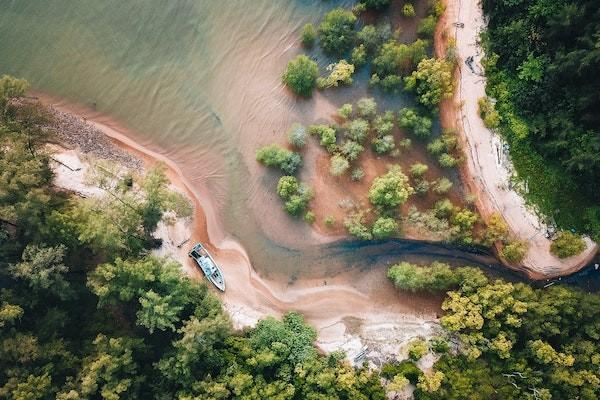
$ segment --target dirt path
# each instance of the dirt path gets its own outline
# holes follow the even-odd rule
[[[530,249],[521,264],[513,267],[521,270],[534,279],[548,278],[565,275],[576,271],[586,265],[597,252],[598,246],[590,238],[585,238],[587,248],[581,254],[562,260],[550,253],[551,241],[545,237],[546,226],[533,210],[516,191],[510,189],[509,183],[512,172],[512,166],[500,137],[485,127],[478,113],[478,99],[485,96],[485,79],[481,62],[483,52],[479,44],[479,34],[485,27],[483,13],[478,0],[448,0],[446,12],[441,29],[445,29],[449,37],[455,37],[459,61],[457,81],[458,85],[454,98],[441,106],[442,122],[445,126],[455,126],[462,134],[466,158],[462,173],[465,183],[478,198],[477,206],[485,218],[495,212],[500,212],[516,236],[529,243]],[[439,56],[443,49],[443,41],[438,41],[437,51]],[[464,61],[471,57],[473,61],[470,66]],[[464,27],[455,26],[454,23],[463,23]]]
[[[113,140],[114,144],[144,161],[145,168],[162,161],[167,167],[167,173],[173,185],[194,200],[195,213],[192,221],[178,223],[174,226],[160,226],[159,233],[168,246],[162,253],[170,255],[181,262],[188,276],[204,279],[187,255],[187,246],[175,246],[188,238],[190,243],[201,241],[208,243],[217,261],[223,267],[227,282],[227,291],[219,295],[236,328],[254,325],[258,320],[267,316],[278,316],[292,310],[301,312],[318,331],[317,345],[325,351],[345,350],[350,360],[365,346],[370,347],[366,357],[378,365],[383,359],[406,355],[406,344],[415,337],[430,337],[440,330],[437,318],[442,297],[434,295],[418,295],[398,292],[386,278],[384,269],[367,273],[355,271],[340,274],[325,281],[321,279],[300,279],[292,283],[261,278],[254,270],[248,257],[242,246],[222,231],[209,196],[203,195],[202,188],[192,187],[174,162],[132,140],[127,129],[116,122],[91,110],[85,109],[36,92],[43,103],[78,118],[80,123],[90,125]],[[54,156],[66,163],[80,167],[80,171],[72,171],[59,165],[55,167],[58,183],[67,188],[92,195],[94,191],[84,186],[82,176],[86,168],[84,157],[75,150],[65,150]]]

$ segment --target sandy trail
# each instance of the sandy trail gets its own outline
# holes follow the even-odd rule
[[[527,254],[521,264],[513,267],[524,272],[530,277],[536,279],[550,278],[570,274],[585,266],[598,251],[598,245],[586,236],[585,240],[587,247],[581,254],[562,260],[554,256],[550,251],[551,240],[544,237],[547,227],[531,206],[525,203],[524,198],[509,186],[513,169],[507,152],[503,150],[503,141],[499,136],[485,127],[478,113],[478,99],[485,96],[485,79],[481,62],[483,51],[479,43],[479,34],[485,27],[483,12],[478,0],[449,0],[444,18],[439,27],[450,33],[456,40],[459,63],[458,70],[458,87],[452,100],[444,103],[441,108],[442,122],[445,126],[455,126],[461,132],[466,156],[466,162],[462,169],[463,180],[478,197],[477,206],[485,218],[496,212],[501,213],[512,231],[517,237],[528,242],[530,246]],[[438,57],[444,54],[442,41],[436,40]],[[470,68],[464,61],[469,57],[474,57]],[[464,23],[463,29],[452,24],[456,22]]]
[[[166,247],[161,250],[163,254],[169,254],[180,261],[189,275],[203,280],[198,270],[187,256],[187,246],[178,247],[183,241],[208,243],[213,255],[224,270],[228,291],[219,295],[236,328],[251,326],[266,316],[279,316],[290,310],[301,312],[318,331],[317,345],[326,351],[345,350],[351,360],[365,346],[369,347],[368,358],[378,365],[385,358],[405,356],[407,342],[416,337],[430,337],[439,331],[437,317],[442,297],[437,295],[419,295],[398,292],[385,276],[385,269],[367,272],[355,271],[345,272],[328,279],[300,279],[292,283],[273,279],[264,279],[257,274],[242,246],[223,231],[210,198],[202,188],[192,186],[174,162],[134,141],[129,130],[110,119],[95,112],[40,93],[34,93],[41,101],[59,111],[77,116],[113,140],[116,145],[143,160],[146,168],[162,161],[167,167],[167,174],[173,185],[194,201],[195,211],[192,221],[178,221],[175,226],[160,225],[157,234],[162,237]],[[62,187],[93,195],[93,190],[84,186],[82,176],[86,167],[85,157],[74,150],[62,150],[54,156],[68,165],[74,165],[82,169],[75,172],[59,165],[55,166],[57,181]]]

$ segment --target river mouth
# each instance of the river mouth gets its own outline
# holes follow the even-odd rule
[[[401,258],[425,262],[440,258],[462,264],[466,259],[456,256],[457,249],[448,249],[447,254],[426,250],[420,252],[400,246],[375,262],[370,252],[391,250],[378,243],[346,247],[315,234],[309,225],[286,216],[274,191],[275,176],[254,161],[255,150],[262,145],[285,140],[284,133],[293,122],[307,124],[329,119],[341,104],[369,93],[364,72],[358,75],[353,87],[315,95],[312,100],[297,100],[282,85],[279,77],[287,62],[301,50],[298,38],[299,29],[307,22],[317,23],[326,11],[339,5],[350,6],[352,1],[303,1],[239,0],[234,4],[214,1],[143,2],[58,0],[50,2],[9,2],[0,16],[0,72],[26,78],[33,88],[84,106],[123,123],[136,141],[175,162],[187,180],[214,206],[213,234],[217,243],[231,237],[242,244],[255,268],[263,275],[292,278],[303,275],[323,276],[370,263],[386,265]],[[397,109],[410,101],[405,97],[376,94],[380,107]],[[316,52],[311,54],[323,66],[333,61]]]

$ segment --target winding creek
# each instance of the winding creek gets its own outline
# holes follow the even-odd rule
[[[304,101],[293,98],[280,84],[280,75],[287,61],[300,52],[298,32],[306,22],[316,23],[327,10],[340,5],[351,5],[350,1],[295,0],[291,1],[243,0],[228,2],[213,0],[185,0],[176,2],[163,0],[106,1],[82,0],[75,2],[67,0],[33,1],[0,0],[0,72],[26,78],[36,89],[109,115],[129,128],[136,141],[174,161],[199,193],[210,201],[215,211],[214,234],[218,240],[231,236],[245,248],[253,265],[263,276],[328,276],[350,268],[379,268],[401,259],[416,261],[441,261],[482,266],[510,279],[519,279],[505,270],[491,254],[440,244],[402,240],[379,242],[330,241],[314,233],[306,223],[291,220],[285,215],[273,190],[275,175],[266,173],[254,160],[255,150],[262,145],[282,139],[282,135],[294,121],[307,124],[326,119],[349,97],[358,98],[367,92],[365,73],[359,74],[356,85]],[[599,276],[585,271],[568,280],[586,282],[584,286],[598,290]],[[378,95],[376,100],[385,107],[397,109],[409,100],[400,96],[390,97]],[[312,54],[323,67],[331,62],[321,54]]]

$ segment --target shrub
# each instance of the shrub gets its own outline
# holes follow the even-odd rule
[[[302,30],[301,37],[302,42],[305,47],[310,48],[313,46],[316,38],[317,33],[315,28],[313,24],[312,23],[308,23],[306,24],[305,24]]]
[[[351,61],[352,63],[357,69],[362,67],[363,66],[367,63],[367,52],[364,45],[360,44],[353,49],[351,55]]]
[[[399,147],[404,150],[408,150],[412,147],[412,143],[411,139],[407,138],[406,138],[399,140],[398,147]]]
[[[441,154],[447,150],[446,146],[443,140],[439,138],[437,138],[427,144],[427,151],[432,154],[435,155]]]
[[[428,166],[424,164],[420,163],[415,163],[411,166],[410,171],[410,175],[414,178],[420,178],[425,175],[428,171]]]
[[[345,103],[347,104],[342,105],[338,111],[338,115],[342,118],[346,120],[350,118],[352,115],[353,107],[352,109],[352,104],[351,104]]]
[[[390,34],[391,28],[389,24],[384,24],[377,27],[370,25],[365,25],[357,34],[357,40],[360,44],[364,46],[367,52],[372,53],[385,41],[389,38]]]
[[[510,242],[504,246],[500,252],[501,256],[509,262],[520,262],[524,257],[527,252],[528,248],[528,243],[524,241],[519,240],[515,240]]]
[[[443,59],[431,58],[422,60],[418,64],[417,70],[405,78],[405,89],[416,91],[419,102],[426,106],[433,107],[437,107],[442,100],[451,97],[454,90],[453,74],[453,64]]]
[[[369,122],[361,118],[358,118],[347,123],[346,128],[347,129],[345,134],[347,138],[353,141],[358,143],[362,143],[366,138],[368,134],[369,128]]]
[[[420,196],[425,196],[428,192],[430,187],[430,183],[426,180],[422,179],[418,179],[414,186],[415,194],[419,195]]]
[[[351,214],[344,220],[344,225],[350,234],[362,240],[372,240],[372,234],[370,229],[365,225],[365,221],[364,212],[359,211]]]
[[[320,140],[320,144],[327,149],[330,153],[334,151],[336,147],[337,138],[335,129],[327,125],[310,125],[309,128],[309,134],[317,136]]]
[[[353,13],[342,8],[336,8],[326,14],[319,27],[319,36],[322,48],[326,53],[333,54],[342,54],[350,49],[354,40],[355,33],[354,31],[357,18]]]
[[[443,153],[438,157],[438,161],[440,165],[444,168],[451,168],[455,167],[459,164],[460,160],[451,155],[447,153]]]
[[[337,63],[331,64],[326,68],[330,71],[330,75],[326,78],[318,78],[317,85],[320,89],[331,87],[337,87],[340,83],[346,85],[351,85],[353,81],[352,78],[352,74],[354,73],[355,69],[354,65],[350,64],[345,60],[341,60]]]
[[[483,97],[478,100],[479,110],[479,114],[483,121],[485,126],[490,129],[496,129],[500,124],[500,115],[495,109],[494,105],[488,97]]]
[[[445,339],[437,337],[436,338],[432,338],[430,341],[430,349],[436,353],[440,354],[444,354],[448,352],[450,347],[448,343]]]
[[[306,128],[302,124],[294,123],[288,132],[288,140],[291,145],[295,147],[300,148],[306,144],[307,132]]]
[[[341,153],[350,161],[356,160],[364,150],[364,147],[360,144],[351,140],[346,140],[340,148]]]
[[[406,3],[403,7],[402,12],[403,15],[410,18],[415,17],[416,13],[415,12],[414,6],[410,3]]]
[[[580,253],[587,247],[582,237],[569,231],[560,231],[557,235],[553,241],[550,248],[551,252],[555,255],[560,258],[566,258]]]
[[[409,345],[408,353],[410,360],[417,361],[423,357],[429,350],[428,346],[426,341],[422,339],[414,339]]]
[[[335,176],[339,176],[345,173],[348,169],[350,165],[347,159],[340,155],[333,155],[330,160],[330,171],[331,175]]]
[[[435,215],[439,218],[448,218],[452,213],[454,209],[454,205],[452,203],[449,199],[443,199],[438,201],[437,201],[434,206]]]
[[[406,377],[412,384],[416,384],[419,378],[423,373],[415,364],[413,361],[405,360],[399,363],[388,363],[383,365],[381,369],[381,375],[387,379],[391,379],[395,376],[400,375]]]
[[[282,148],[275,144],[267,146],[257,150],[256,160],[266,166],[280,168],[285,174],[294,174],[302,164],[302,159],[300,154]]]
[[[369,200],[373,205],[381,207],[394,207],[404,203],[410,195],[414,193],[414,189],[409,185],[407,177],[403,174],[400,165],[396,165],[391,167],[387,173],[374,179],[368,194]]]
[[[450,190],[452,188],[453,184],[450,180],[444,177],[438,179],[434,182],[433,191],[437,194],[441,194],[439,195],[447,194]]]
[[[329,227],[332,227],[335,223],[335,218],[333,216],[329,215],[330,216],[326,216],[324,220],[324,224]]]
[[[360,117],[370,119],[374,117],[377,113],[377,104],[373,98],[360,98],[357,102],[358,113]]]
[[[289,199],[292,195],[297,194],[300,187],[300,183],[299,183],[298,179],[292,176],[282,176],[279,180],[277,187],[277,192],[280,197],[284,199]]]
[[[432,124],[431,119],[425,116],[421,116],[416,109],[412,108],[404,108],[399,111],[398,120],[399,126],[406,129],[410,132],[421,138],[426,138],[431,134]]]
[[[310,224],[314,223],[316,219],[315,213],[311,211],[307,211],[304,215],[303,220],[304,218],[304,221]]]
[[[509,229],[507,224],[500,214],[496,212],[491,215],[488,222],[485,233],[484,238],[486,244],[490,245],[497,241],[504,241],[508,239]]]
[[[312,91],[316,85],[318,74],[318,67],[316,63],[304,55],[300,55],[289,62],[283,75],[283,83],[287,85],[295,94],[308,97],[312,94]]]
[[[429,44],[426,40],[418,40],[409,45],[401,43],[395,40],[390,40],[382,45],[373,61],[373,71],[381,80],[388,76],[409,74],[416,68],[419,63],[427,57]]]
[[[459,227],[462,232],[468,231],[472,229],[473,225],[477,222],[479,218],[477,214],[471,211],[466,209],[462,209],[453,215],[452,222],[455,226]]]
[[[361,181],[364,177],[365,174],[362,168],[354,168],[351,174],[351,180],[354,181]]]
[[[434,16],[428,15],[421,20],[418,25],[417,31],[417,35],[422,38],[429,39],[433,38],[437,22],[437,20]]]
[[[388,238],[392,236],[397,233],[398,229],[398,224],[393,218],[387,217],[379,217],[374,223],[372,229],[372,234],[375,239],[381,239]]]
[[[382,115],[380,115],[375,118],[373,122],[373,128],[378,136],[383,136],[391,134],[393,130],[394,124],[394,113],[391,111],[387,111]]]
[[[379,137],[372,140],[372,146],[375,153],[380,154],[385,154],[391,152],[395,147],[395,143],[393,135],[384,135],[386,136]]]

